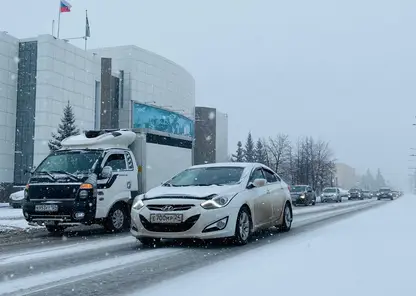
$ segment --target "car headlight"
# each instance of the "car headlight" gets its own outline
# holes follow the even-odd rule
[[[231,194],[227,195],[213,195],[212,198],[201,203],[201,207],[208,210],[209,209],[216,209],[224,207],[228,205],[232,199],[236,194]]]
[[[302,199],[305,198],[305,194],[302,194],[298,197]]]
[[[134,199],[132,208],[135,210],[139,210],[144,207],[144,204],[142,200],[144,196],[145,195],[139,195],[138,197],[137,195],[135,199]]]

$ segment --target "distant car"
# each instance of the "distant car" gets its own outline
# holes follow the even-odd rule
[[[14,208],[19,208],[21,207],[24,200],[24,190],[22,190],[11,194],[9,197],[9,205]]]
[[[348,200],[359,199],[357,200],[362,200],[364,199],[363,194],[361,189],[355,188],[353,188],[349,190],[349,195]]]
[[[384,199],[388,199],[393,200],[395,196],[394,195],[393,191],[389,188],[385,187],[380,189],[377,195],[377,199],[379,200]]]
[[[293,185],[295,186],[291,186],[290,190],[292,202],[294,206],[300,205],[304,205],[309,206],[307,205],[312,205],[312,206],[316,204],[316,194],[312,187],[307,185]]]
[[[322,193],[321,196],[321,202],[323,203],[332,201],[333,202],[342,202],[342,199],[341,194],[339,188],[335,187],[326,187],[328,188],[324,188]]]
[[[372,197],[372,195],[370,191],[368,190],[363,190],[362,193],[363,198],[371,199]]]
[[[269,168],[261,164],[253,163],[235,163],[218,163],[193,166],[181,172],[169,180],[141,195],[135,197],[131,211],[131,234],[135,237],[144,245],[155,245],[162,239],[221,239],[232,238],[233,242],[238,245],[247,244],[253,232],[274,226],[285,232],[291,229],[293,215],[289,187],[278,175]]]

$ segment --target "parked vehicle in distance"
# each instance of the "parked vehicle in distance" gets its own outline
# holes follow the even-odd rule
[[[342,189],[344,188],[339,188],[341,197],[343,198],[345,197],[346,199],[349,195],[349,194],[348,190]]]
[[[362,197],[364,198],[371,199],[372,197],[371,192],[368,190],[362,190]]]
[[[363,194],[361,189],[355,188],[353,188],[349,190],[349,195],[348,200],[359,199],[357,200],[362,200],[364,199]]]
[[[392,200],[394,199],[394,195],[391,189],[387,187],[383,187],[382,189],[381,187],[377,195],[377,199],[379,200],[384,199],[388,199]]]
[[[342,202],[342,198],[340,193],[340,189],[336,187],[326,187],[328,188],[324,188],[322,193],[320,197],[321,198],[321,202],[323,203],[332,201],[333,202]]]
[[[316,194],[312,187],[307,185],[295,185],[290,187],[290,191],[292,202],[294,206],[300,205],[304,205],[307,206],[312,205],[312,206],[316,204]]]
[[[9,205],[14,208],[19,208],[21,207],[24,200],[24,190],[20,190],[20,191],[15,192],[11,194],[10,193],[9,200]]]
[[[139,240],[144,245],[155,245],[162,239],[183,239],[187,238],[206,239],[223,239],[232,238],[235,244],[243,245],[248,242],[253,232],[274,226],[283,231],[289,231],[292,224],[293,213],[289,187],[274,171],[259,163],[218,163],[193,166],[181,172],[162,184],[135,198],[131,212],[132,221],[131,226],[131,234]]]
[[[69,137],[61,142],[62,148],[49,154],[32,173],[24,193],[23,214],[26,220],[32,225],[45,225],[48,231],[55,233],[61,232],[68,226],[99,224],[104,226],[106,230],[113,232],[121,231],[130,227],[130,215],[132,202],[136,196],[156,186],[186,168],[192,164],[192,138],[184,137],[142,129],[132,130],[111,130],[87,131],[83,134]],[[164,168],[156,172],[154,168]]]

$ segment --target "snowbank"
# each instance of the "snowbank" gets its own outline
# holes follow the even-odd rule
[[[198,296],[227,295],[273,295],[278,294],[298,296],[311,295],[328,296],[393,295],[412,296],[416,295],[416,288],[413,283],[416,263],[416,239],[414,233],[416,222],[414,215],[416,207],[416,196],[405,196],[397,200],[385,202],[386,204],[341,221],[333,223],[313,231],[294,236],[289,236],[275,243],[250,251],[229,259],[138,292],[132,295],[161,296],[175,291],[185,296],[193,295],[197,292]]]
[[[34,226],[29,226],[27,222],[24,218],[23,216],[22,209],[15,209],[8,206],[6,207],[1,206],[3,204],[0,204],[0,233],[2,232],[9,231],[20,231],[35,228],[39,228]]]

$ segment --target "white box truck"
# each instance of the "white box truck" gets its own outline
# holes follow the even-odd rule
[[[50,153],[33,171],[24,192],[23,215],[30,224],[43,225],[51,232],[61,232],[67,227],[81,225],[102,224],[108,231],[122,231],[130,226],[130,210],[133,199],[138,195],[147,191],[192,165],[192,154],[193,138],[180,136],[144,129],[133,130],[111,130],[87,131],[80,135],[69,137],[63,140],[61,149]]]

